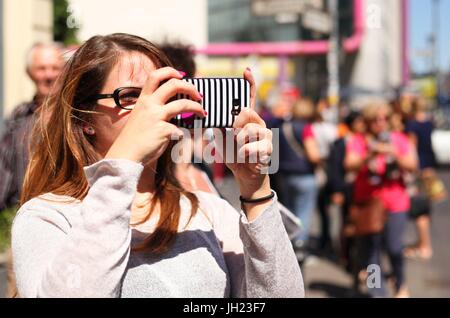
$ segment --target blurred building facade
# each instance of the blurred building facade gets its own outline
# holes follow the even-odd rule
[[[82,42],[94,35],[124,32],[139,35],[158,43],[166,41],[179,41],[194,45],[199,53],[198,60],[200,75],[213,76],[239,75],[246,66],[252,67],[260,87],[260,97],[266,97],[272,87],[286,81],[291,82],[298,86],[304,95],[319,97],[325,95],[328,83],[327,54],[329,48],[328,33],[304,26],[304,15],[293,12],[267,16],[256,15],[252,3],[265,1],[280,4],[284,2],[299,4],[306,3],[323,12],[327,11],[327,0],[197,0],[193,1],[179,0],[130,0],[126,2],[119,0],[70,0],[71,22],[79,28],[78,39]],[[340,73],[341,95],[349,100],[357,107],[363,103],[365,98],[376,96],[390,97],[397,88],[408,81],[408,35],[407,24],[408,0],[339,0],[340,56]],[[1,53],[2,73],[0,95],[2,99],[2,116],[9,114],[12,108],[20,102],[30,98],[34,88],[24,72],[24,62],[26,51],[34,42],[52,40],[52,0],[0,0],[1,36]]]
[[[346,94],[351,96],[357,107],[363,104],[367,99],[376,96],[381,96],[387,99],[395,97],[396,90],[407,85],[410,79],[409,68],[409,45],[408,41],[409,33],[408,13],[409,9],[409,0],[392,1],[388,0],[366,0],[364,7],[365,17],[364,34],[359,51],[345,60],[343,84],[349,89]]]
[[[170,41],[182,41],[197,46],[204,46],[207,42],[207,0],[196,0],[192,1],[180,0],[131,0],[127,1],[119,0],[69,0],[73,14],[79,25],[78,40],[84,41],[95,35],[103,35],[118,32],[130,33],[141,36],[155,42]]]
[[[272,1],[274,0],[233,0],[229,1],[209,0],[209,43],[207,47],[201,48],[198,52],[211,56],[233,55],[237,65],[240,59],[250,55],[275,57],[279,62],[279,72],[278,81],[292,81],[301,89],[302,93],[316,98],[326,96],[328,83],[327,54],[329,48],[328,35],[302,25],[306,15],[304,12],[297,15],[287,10],[284,15],[277,14],[264,16],[255,16],[252,11],[252,4],[259,2],[268,5],[285,3],[294,10],[300,3],[317,7],[313,11],[322,10],[326,15],[328,1],[324,0]],[[341,96],[346,99],[355,107],[361,107],[365,101],[374,97],[385,99],[391,99],[399,87],[406,85],[409,79],[408,32],[408,0],[393,1],[389,0],[339,0],[339,26],[340,48],[339,61]],[[289,65],[290,72],[286,72],[285,65]],[[214,59],[210,59],[210,64],[214,64]]]
[[[33,84],[26,74],[26,55],[29,48],[36,42],[47,42],[52,40],[53,36],[52,28],[53,26],[53,7],[52,0],[0,0],[0,119],[7,117],[18,103],[32,99],[34,88]]]

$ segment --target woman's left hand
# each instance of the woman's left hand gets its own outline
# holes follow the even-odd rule
[[[224,135],[224,130],[219,130],[222,134],[221,138],[215,138],[220,142],[216,145],[223,158],[226,165],[232,172],[240,188],[241,196],[247,199],[252,199],[264,197],[271,194],[269,177],[267,172],[273,150],[271,130],[267,129],[265,122],[255,111],[256,99],[256,88],[254,79],[250,69],[247,68],[244,73],[244,78],[249,81],[251,88],[250,92],[251,102],[251,106],[242,108],[241,112],[235,119],[232,131]],[[233,147],[233,156],[227,155],[226,142],[223,141],[229,138],[234,138]],[[220,144],[221,140],[224,143]]]

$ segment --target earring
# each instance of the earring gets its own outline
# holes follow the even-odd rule
[[[87,127],[86,129],[85,127],[85,132],[89,135],[94,135],[95,133],[95,129],[94,131],[93,127]]]

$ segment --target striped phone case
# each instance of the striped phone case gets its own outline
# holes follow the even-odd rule
[[[194,85],[203,96],[201,103],[204,109],[208,114],[205,118],[201,118],[193,114],[180,114],[173,119],[173,123],[177,126],[190,129],[193,128],[223,128],[232,127],[235,118],[240,112],[243,107],[250,107],[250,85],[248,81],[243,78],[185,78],[184,80]],[[184,94],[177,94],[177,99],[190,98]]]

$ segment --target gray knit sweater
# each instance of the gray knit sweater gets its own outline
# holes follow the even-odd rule
[[[239,213],[225,201],[213,195],[195,191],[200,203],[199,211],[189,222],[190,204],[185,196],[180,199],[181,213],[179,232],[174,244],[169,251],[161,255],[132,251],[131,247],[151,232],[155,225],[151,220],[139,226],[130,226],[131,207],[143,166],[130,160],[111,159],[100,161],[84,169],[90,188],[87,196],[81,201],[48,193],[25,203],[18,212],[12,227],[12,244],[14,267],[20,297],[280,297],[304,297],[302,275],[278,210],[276,200],[253,222],[248,222],[243,212]]]

